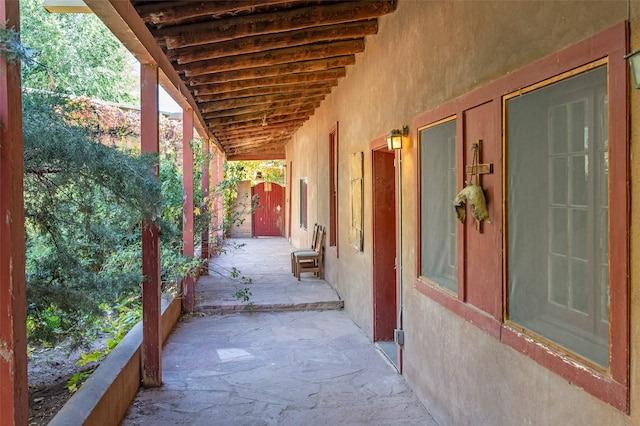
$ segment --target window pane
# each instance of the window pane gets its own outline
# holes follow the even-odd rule
[[[588,181],[587,183],[588,175],[588,159],[585,154],[580,156],[572,156],[569,160],[569,164],[571,179],[568,183],[569,184],[570,202],[575,205],[586,205],[588,202],[587,198],[588,192]]]
[[[576,102],[573,102],[567,105],[569,113],[568,123],[570,134],[568,140],[570,144],[570,151],[574,153],[577,152],[582,152],[588,148],[588,127],[582,125],[586,120],[586,111],[585,111],[587,104],[585,101],[580,101]]]
[[[300,213],[299,217],[300,227],[307,230],[307,179],[303,177],[300,181],[300,206],[299,213]]]
[[[550,253],[560,255],[567,255],[568,253],[566,231],[567,233],[567,211],[563,208],[551,209],[550,228],[551,226],[550,238]]]
[[[421,189],[421,210],[422,214],[421,237],[421,275],[446,289],[457,292],[457,230],[455,212],[453,205],[453,200],[456,194],[456,149],[455,136],[456,128],[455,119],[420,131]]]
[[[567,289],[569,282],[569,271],[567,259],[563,256],[550,256],[549,259],[548,277],[550,296],[550,301],[551,301],[562,306],[568,306],[568,293]]]
[[[588,314],[589,312],[587,287],[581,284],[588,280],[588,263],[574,260],[571,263],[571,305],[570,307],[580,312]]]
[[[510,321],[606,369],[609,361],[608,332],[608,224],[606,219],[608,210],[607,104],[606,100],[607,80],[607,67],[601,67],[509,99],[506,103],[508,168],[507,175],[508,218],[507,223],[508,243],[508,316]]]
[[[588,244],[589,236],[587,232],[588,228],[588,211],[585,209],[573,209],[571,212],[570,235],[571,251],[571,256],[581,260],[588,260]]]
[[[551,134],[554,135],[554,140],[563,142],[561,143],[550,144],[550,154],[567,154],[567,149],[566,142],[568,139],[568,131],[567,126],[568,116],[568,112],[566,108],[556,108],[552,108],[552,112],[549,117],[549,125]]]
[[[550,158],[550,182],[567,182],[567,171],[568,167],[566,158],[567,157]],[[565,204],[568,202],[567,191],[567,187],[564,185],[555,185],[551,187],[551,203],[561,204]]]

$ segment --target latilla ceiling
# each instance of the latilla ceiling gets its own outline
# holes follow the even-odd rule
[[[297,129],[311,116],[331,90],[347,72],[347,66],[355,64],[356,54],[365,51],[365,37],[377,33],[379,16],[394,12],[397,0],[338,1],[242,0],[184,2],[170,1],[130,0],[133,6],[178,73],[193,98],[206,127],[219,143],[229,158],[284,158],[286,144]]]

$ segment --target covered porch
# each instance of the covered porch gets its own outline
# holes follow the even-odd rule
[[[193,313],[182,317],[166,341],[163,351],[163,387],[139,389],[121,424],[128,425],[155,424],[210,424],[212,419],[221,424],[410,424],[435,425],[428,412],[409,387],[390,360],[343,311],[343,301],[325,280],[306,273],[299,282],[291,273],[289,256],[292,248],[284,237],[232,239],[231,244],[240,246],[210,260],[210,275],[201,277],[197,283],[196,306]],[[51,425],[82,424],[117,424],[125,413],[117,411],[116,407],[127,407],[118,399],[127,393],[103,388],[117,386],[117,382],[103,379],[114,369],[106,361],[52,420]],[[230,276],[231,268],[235,268],[252,281],[241,285],[252,291],[249,302],[232,297],[236,286]],[[113,394],[111,399],[96,396]]]
[[[193,181],[193,154],[188,142],[198,135],[206,141],[205,152],[213,154],[213,162],[206,169],[201,189],[206,192],[221,179],[222,164],[227,160],[285,159],[285,145],[347,72],[345,66],[355,63],[355,54],[364,51],[364,37],[377,32],[377,17],[394,11],[395,1],[359,3],[258,1],[254,2],[210,2],[202,9],[191,3],[184,4],[140,1],[48,1],[52,12],[96,13],[140,62],[141,118],[141,151],[153,154],[158,152],[158,86],[162,85],[183,109],[184,135],[184,181]],[[1,347],[2,417],[17,425],[27,423],[27,413],[24,250],[22,190],[20,64],[0,58],[0,80],[3,94],[0,105],[2,150],[0,204],[8,219],[0,232],[2,242],[1,327]],[[143,322],[136,338],[140,342],[133,363],[121,364],[122,371],[132,376],[114,383],[118,386],[143,385],[150,388],[162,385],[162,344],[182,312],[193,312],[197,299],[193,280],[186,276],[182,286],[182,298],[165,304],[161,301],[157,226],[145,222],[142,233],[143,271]],[[206,259],[209,237],[215,242],[220,235],[194,236],[193,227],[194,206],[192,200],[195,186],[184,184],[184,255],[193,256],[200,243]],[[0,1],[0,20],[19,31],[18,1]],[[235,26],[234,31],[223,26],[212,32],[207,27],[222,19]],[[175,35],[188,38],[169,47],[160,40]],[[274,56],[259,53],[270,49],[284,49]],[[121,404],[117,403],[105,410],[117,412]],[[201,50],[201,45],[215,45],[213,50]],[[219,56],[235,58],[215,61]]]
[[[344,310],[370,341],[391,343],[396,350],[402,376],[439,424],[637,424],[640,420],[639,329],[640,307],[637,216],[631,200],[639,195],[638,176],[640,91],[631,85],[629,62],[640,57],[640,3],[629,1],[531,1],[286,1],[164,2],[149,0],[85,0],[87,4],[141,61],[143,103],[152,150],[157,84],[167,87],[222,159],[285,159],[286,165],[285,233],[293,247],[309,247],[313,222],[328,227],[324,277],[344,303]],[[181,314],[179,303],[170,305],[170,325],[161,325],[156,292],[146,298],[143,352],[129,367],[129,397],[115,400],[139,401],[134,416],[151,404],[155,413],[187,412],[189,391],[213,392],[240,413],[293,423],[298,411],[283,408],[289,399],[271,388],[287,381],[286,389],[314,389],[310,394],[293,392],[302,406],[313,408],[318,423],[331,418],[327,408],[344,409],[328,397],[323,379],[303,384],[294,380],[323,361],[329,371],[348,358],[327,359],[321,351],[302,352],[288,378],[285,367],[261,378],[263,405],[258,404],[242,369],[225,378],[215,366],[250,364],[261,358],[276,363],[292,356],[286,347],[306,330],[335,352],[334,340],[322,340],[329,332],[290,313],[225,314],[240,321],[227,330],[214,312],[242,307],[211,297],[200,314],[223,341],[207,342],[210,381],[222,385],[214,390],[183,364],[162,361],[161,343]],[[21,239],[19,78],[15,64],[0,71],[7,100],[1,97],[0,206],[5,220],[0,228],[0,355],[1,413],[10,413],[15,424],[25,424],[25,375],[23,244]],[[452,204],[464,191],[471,175],[484,194],[490,223],[455,216]],[[241,339],[259,330],[269,336],[264,344],[283,356],[273,359]],[[154,403],[151,395],[163,393],[162,367],[174,396],[187,403]],[[15,1],[0,0],[0,21],[17,22]],[[186,302],[208,298],[187,281]],[[282,289],[282,296],[317,280],[307,276],[301,282]],[[238,385],[245,403],[230,399],[231,382]],[[166,356],[176,360],[168,348],[196,343],[169,339]],[[341,311],[313,311],[312,317],[342,315]],[[387,146],[391,135],[402,136],[398,149]],[[155,269],[156,253],[148,250],[149,270]],[[194,246],[192,235],[186,235],[185,250]],[[357,396],[353,407],[370,407]],[[143,376],[144,396],[135,396]],[[348,331],[349,344],[361,339]]]

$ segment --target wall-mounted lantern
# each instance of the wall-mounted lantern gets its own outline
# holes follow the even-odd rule
[[[630,68],[633,84],[635,89],[640,89],[640,48],[624,56],[629,62]]]
[[[387,146],[390,151],[395,150],[402,149],[403,143],[403,139],[409,136],[409,130],[408,126],[403,126],[402,130],[398,129],[391,130],[387,139]]]

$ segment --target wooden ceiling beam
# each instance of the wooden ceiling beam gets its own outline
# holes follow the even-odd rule
[[[257,159],[272,158],[285,159],[285,145],[287,140],[274,143],[267,147],[263,147],[259,145],[255,145],[235,148],[230,150],[231,154],[230,153],[231,158],[240,159],[240,158],[245,159],[250,158]]]
[[[287,133],[292,134],[303,125],[298,121],[296,122],[287,122],[277,126],[270,130],[262,130],[265,129],[269,129],[270,126],[263,128],[259,126],[255,126],[250,128],[231,130],[233,131],[221,130],[216,129],[214,133],[222,140],[232,138],[253,136],[269,134],[283,134]],[[290,123],[296,123],[295,125]]]
[[[217,133],[222,139],[227,139],[250,136],[276,135],[283,135],[290,134],[299,127],[288,123],[284,123],[279,125],[271,125],[264,127],[255,127],[240,129],[229,131],[230,130],[221,131]]]
[[[252,138],[240,138],[222,141],[227,149],[232,150],[243,148],[247,148],[255,146],[259,146],[258,149],[262,150],[275,145],[282,145],[291,138],[291,134],[283,134],[281,135],[274,135]]]
[[[203,113],[203,116],[208,120],[217,118],[237,116],[261,115],[264,116],[270,111],[277,111],[280,113],[287,111],[297,112],[301,110],[307,111],[318,107],[322,99],[312,98],[308,99],[302,98],[296,102],[287,102],[275,103],[269,106],[260,105],[229,110],[217,111]]]
[[[291,3],[291,0],[255,0],[251,1],[245,0],[241,1],[233,0],[218,0],[210,1],[186,2],[182,1],[145,4],[140,5],[136,8],[145,23],[149,23],[160,26],[185,20],[206,16],[215,17],[227,13],[236,13],[246,11],[253,11],[255,8],[275,5]]]
[[[186,64],[199,61],[231,56],[261,52],[268,50],[285,48],[323,42],[349,40],[363,37],[377,33],[378,29],[377,20],[361,21],[335,25],[331,25],[294,31],[241,38],[227,41],[172,50],[168,50],[168,57],[180,64]]]
[[[289,74],[295,74],[329,70],[355,64],[355,55],[348,55],[331,58],[276,65],[272,66],[246,69],[242,70],[230,71],[199,76],[187,79],[188,83],[192,86],[217,83],[225,83],[233,81],[254,79],[258,78],[282,76]]]
[[[232,142],[226,142],[231,150],[247,149],[256,147],[262,151],[269,150],[275,148],[277,149],[279,145],[284,145],[290,137],[286,137],[278,138],[279,137],[271,138],[266,137],[262,138],[250,139],[249,138]]]
[[[226,147],[232,148],[260,141],[264,143],[272,141],[282,141],[290,139],[293,134],[294,130],[287,132],[262,133],[258,135],[246,134],[230,135],[220,134],[216,135]]]
[[[217,130],[220,126],[226,126],[238,123],[245,123],[245,126],[254,121],[258,122],[252,124],[262,124],[264,115],[256,114],[252,117],[230,117],[211,119],[207,120],[208,128]],[[308,120],[308,111],[288,111],[277,115],[267,116],[267,123],[276,121],[295,120]]]
[[[279,86],[293,84],[299,84],[317,82],[324,82],[337,79],[346,76],[346,68],[339,68],[322,71],[306,73],[299,73],[290,75],[260,78],[197,86],[194,91],[195,96],[215,94],[260,87],[273,86]]]
[[[281,135],[273,134],[265,134],[261,135],[257,135],[239,136],[226,142],[228,146],[235,148],[243,146],[247,146],[252,144],[258,141],[262,141],[272,145],[280,143],[288,139],[292,135],[286,134]]]
[[[209,128],[213,131],[219,131],[230,130],[255,126],[261,126],[264,121],[262,118],[258,118],[251,120],[240,120],[224,118],[220,119],[208,120]],[[291,122],[292,124],[297,123],[301,124],[308,120],[306,113],[296,113],[292,114],[286,114],[267,117],[267,126],[276,123],[280,123]]]
[[[231,150],[233,155],[237,158],[244,156],[252,155],[255,157],[264,158],[268,155],[282,155],[282,158],[284,158],[285,150],[285,145],[288,140],[285,140],[272,143],[268,146],[263,146],[259,144],[243,147],[239,147]]]
[[[327,92],[319,91],[310,92],[284,94],[241,98],[215,102],[209,102],[200,104],[200,109],[202,113],[205,113],[218,111],[233,110],[244,107],[254,106],[277,105],[277,103],[296,101],[300,101],[301,99],[310,100],[323,100]]]
[[[264,136],[268,135],[273,136],[275,135],[279,137],[290,136],[300,127],[293,126],[291,127],[284,127],[270,131],[257,131],[252,132],[246,131],[226,132],[217,132],[215,137],[219,137],[221,141],[229,142],[238,139],[248,139],[256,137]]]
[[[286,137],[291,136],[296,129],[295,128],[289,129],[284,128],[281,130],[274,130],[270,132],[265,131],[258,133],[251,133],[247,132],[243,133],[236,133],[232,134],[228,133],[222,133],[217,135],[223,141],[231,143],[235,140],[241,139],[245,140],[247,139],[270,138],[282,138]]]
[[[266,51],[244,55],[230,56],[222,58],[196,62],[185,65],[177,65],[176,69],[187,77],[197,76],[206,74],[240,70],[248,68],[254,68],[271,66],[303,61],[319,60],[324,58],[345,56],[363,52],[365,48],[364,39],[353,40],[314,44]]]
[[[258,112],[256,113],[251,113],[240,115],[221,117],[216,117],[206,118],[209,127],[213,126],[216,124],[225,124],[241,122],[251,120],[264,119],[264,112]],[[315,104],[305,104],[297,106],[282,108],[278,109],[277,114],[279,115],[302,114],[308,116],[312,115],[313,111],[319,106],[319,102]],[[269,119],[267,115],[267,123]],[[225,121],[217,121],[219,120],[227,120]]]
[[[279,137],[275,137],[264,135],[265,136],[260,136],[243,139],[231,140],[227,140],[224,142],[226,147],[233,149],[255,145],[260,145],[262,149],[267,142],[276,141],[280,142],[282,139]]]
[[[285,144],[290,139],[286,138],[284,139],[276,139],[267,141],[263,140],[251,141],[247,141],[243,144],[228,147],[229,152],[233,155],[260,153],[262,154],[283,152]]]
[[[227,161],[255,161],[278,160],[285,160],[285,151],[283,146],[282,149],[272,154],[261,154],[256,152],[239,155],[233,155],[227,157]]]
[[[199,103],[212,102],[216,102],[234,99],[251,98],[261,96],[265,96],[282,94],[282,95],[310,93],[327,94],[331,93],[331,88],[337,84],[337,80],[329,80],[331,81],[308,84],[300,84],[277,86],[273,86],[261,87],[223,93],[197,96],[196,99]]]
[[[251,149],[255,150],[256,149],[263,151],[270,149],[279,149],[285,145],[291,138],[291,135],[281,136],[282,137],[277,136],[266,138],[249,139],[233,142],[225,142],[229,150],[237,153],[238,152]]]
[[[361,1],[339,2],[329,5],[314,6],[275,12],[226,18],[204,22],[166,27],[155,31],[156,37],[164,40],[168,49],[175,49],[183,47],[214,43],[244,37],[286,31],[293,31],[313,27],[372,19],[394,11],[397,6],[397,0],[383,1]]]
[[[236,161],[240,159],[245,160],[252,159],[256,160],[273,159],[285,159],[285,141],[280,144],[276,145],[271,148],[263,150],[256,150],[255,148],[239,149],[235,150],[231,155],[229,160],[230,162],[232,157]]]
[[[244,152],[227,156],[227,161],[248,161],[253,160],[257,161],[274,160],[285,160],[286,154],[283,144],[279,149],[271,151],[265,152],[259,152],[255,151],[249,152]]]

